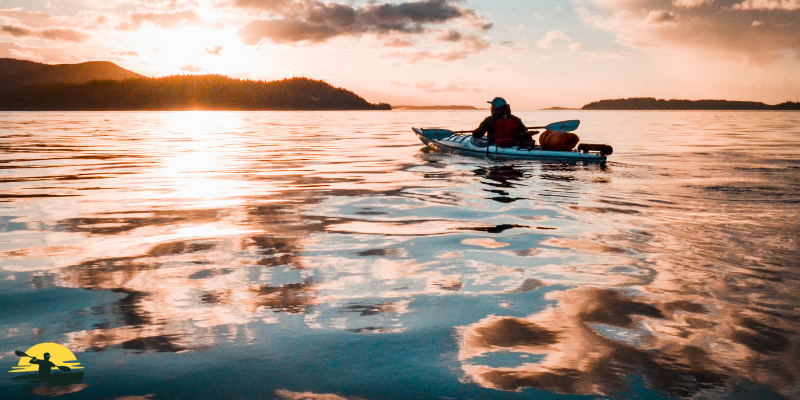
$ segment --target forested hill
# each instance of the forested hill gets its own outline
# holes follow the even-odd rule
[[[118,80],[134,78],[144,78],[144,76],[125,69],[111,62],[97,61],[86,62],[77,64],[61,64],[51,65],[22,60],[6,58],[0,58],[0,94],[11,91],[17,88],[29,85],[40,84],[71,83],[79,84],[95,80]]]
[[[760,102],[742,101],[712,100],[667,100],[651,98],[635,98],[604,100],[593,102],[585,105],[580,109],[585,110],[800,110],[800,102],[787,102],[776,105],[769,105]]]
[[[55,84],[31,85],[19,88],[0,96],[0,110],[223,110],[391,110],[390,104],[372,104],[350,91],[332,86],[325,82],[304,78],[294,78],[268,82],[235,79],[218,75],[177,75],[159,78],[142,78],[119,80],[97,80],[79,84]]]

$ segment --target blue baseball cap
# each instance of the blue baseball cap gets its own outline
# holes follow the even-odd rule
[[[492,106],[497,107],[502,107],[507,105],[508,104],[505,99],[504,99],[500,97],[495,97],[493,100],[486,102],[492,104]]]

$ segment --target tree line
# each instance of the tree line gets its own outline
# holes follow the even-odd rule
[[[713,100],[685,100],[673,99],[669,100],[657,99],[650,97],[642,97],[640,98],[634,98],[603,100],[589,103],[583,106],[581,110],[800,110],[800,102],[786,102],[776,105],[769,105],[761,102],[743,101]]]
[[[0,110],[224,110],[391,110],[391,105],[384,103],[372,104],[349,90],[334,87],[323,81],[299,77],[268,82],[236,79],[219,75],[173,75],[159,78],[142,78],[119,80],[96,80],[81,84],[45,84],[20,87],[0,97]]]

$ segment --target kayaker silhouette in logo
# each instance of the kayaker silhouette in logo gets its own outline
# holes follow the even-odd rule
[[[35,364],[39,365],[39,375],[50,375],[51,371],[51,368],[58,367],[50,361],[49,362],[50,357],[50,353],[44,353],[42,360],[36,358],[35,356],[29,361],[31,364]]]

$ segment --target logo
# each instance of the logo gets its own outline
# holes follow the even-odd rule
[[[69,349],[62,345],[54,343],[40,343],[24,351],[14,351],[20,359],[18,365],[13,367],[9,372],[15,374],[11,379],[16,381],[34,383],[43,382],[61,384],[79,383],[83,381],[83,368]]]

